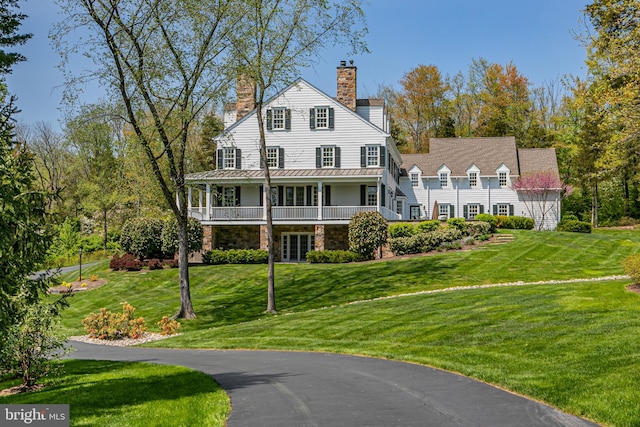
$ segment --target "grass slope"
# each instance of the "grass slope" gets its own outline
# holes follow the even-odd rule
[[[70,404],[70,426],[121,426],[125,427],[170,426],[223,426],[230,411],[230,404],[227,394],[208,375],[182,367],[140,363],[125,363],[101,361],[64,360],[65,374],[39,392],[0,397],[1,404]],[[0,383],[0,388],[7,384]]]
[[[276,265],[276,292],[280,316],[264,315],[266,299],[266,266],[224,266],[198,267],[191,270],[192,296],[198,319],[183,323],[184,335],[152,344],[156,346],[215,348],[263,348],[344,352],[413,361],[460,372],[544,401],[562,409],[607,424],[621,426],[640,425],[640,391],[640,346],[637,339],[640,329],[640,296],[623,289],[629,281],[491,288],[404,297],[354,304],[348,302],[383,296],[473,284],[599,277],[622,274],[621,261],[628,255],[640,252],[639,231],[605,231],[587,235],[564,233],[515,232],[515,243],[489,246],[477,250],[370,263],[342,265]],[[67,331],[81,333],[80,319],[103,305],[117,311],[119,301],[128,300],[150,323],[178,309],[177,271],[164,270],[142,273],[98,272],[110,282],[102,288],[74,296],[64,319]]]

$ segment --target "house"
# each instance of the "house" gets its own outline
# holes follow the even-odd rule
[[[337,70],[337,97],[333,98],[302,79],[298,79],[265,103],[263,110],[266,127],[267,161],[271,178],[271,195],[266,195],[263,184],[264,168],[259,155],[259,130],[250,87],[245,80],[238,79],[236,102],[225,106],[224,120],[226,129],[217,139],[217,169],[186,175],[190,215],[204,225],[204,250],[216,248],[266,248],[266,196],[271,198],[276,259],[282,261],[301,261],[310,250],[346,249],[348,245],[348,224],[355,212],[378,211],[389,221],[429,218],[437,205],[437,217],[461,216],[463,211],[471,220],[475,214],[497,205],[497,213],[520,214],[522,210],[516,193],[508,187],[510,180],[518,176],[522,168],[513,139],[432,140],[432,153],[419,155],[400,155],[391,136],[389,117],[384,101],[380,99],[356,99],[356,66],[342,61]],[[519,157],[553,162],[556,172],[555,154],[548,150],[544,160],[536,154],[521,153]],[[529,162],[527,168],[535,168],[536,164]]]
[[[513,183],[521,177],[536,173],[550,174],[556,182],[560,182],[556,156],[554,148],[532,149],[517,149],[514,137],[494,137],[490,138],[431,138],[429,154],[404,154],[399,185],[400,192],[405,195],[404,204],[408,209],[403,218],[415,219],[436,218],[443,220],[454,217],[461,217],[472,221],[477,214],[488,213],[496,215],[533,217],[537,228],[554,230],[560,220],[561,188],[550,188],[542,194],[533,195],[529,192],[514,190]]]

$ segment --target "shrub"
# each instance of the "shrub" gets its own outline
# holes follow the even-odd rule
[[[213,265],[226,264],[264,264],[268,262],[268,251],[257,249],[238,249],[222,250],[218,249],[205,252],[203,255],[203,263]]]
[[[180,323],[173,319],[171,319],[167,316],[163,316],[161,320],[157,322],[161,329],[161,335],[172,335],[177,334],[180,327]]]
[[[592,233],[592,228],[590,223],[576,220],[571,220],[565,221],[563,220],[557,227],[557,231],[573,232],[586,233]]]
[[[134,314],[135,308],[126,302],[122,302],[122,313],[112,313],[103,308],[101,308],[99,313],[92,313],[86,318],[82,320],[83,326],[91,338],[112,340],[126,338],[140,338],[147,331],[143,317],[135,318]]]
[[[122,263],[121,258],[118,254],[114,254],[111,260],[110,261],[109,268],[114,271],[116,271],[122,269]]]
[[[530,230],[534,228],[534,220],[530,218],[518,216],[511,216],[497,215],[495,217],[497,221],[497,227],[505,229],[521,229]]]
[[[170,218],[164,221],[162,232],[160,236],[161,242],[161,250],[165,255],[172,256],[178,252],[179,245],[178,236],[178,226],[176,218]],[[201,223],[197,220],[193,218],[188,218],[187,225],[187,232],[188,248],[190,253],[198,251],[202,249],[203,239],[203,228]]]
[[[621,217],[618,221],[618,225],[621,226],[632,226],[637,224],[637,220],[633,219],[635,218],[627,217]]]
[[[124,251],[141,259],[146,258],[160,257],[162,254],[162,245],[161,236],[164,225],[164,221],[157,218],[146,218],[140,217],[128,220],[123,227],[120,239],[120,243]]]
[[[324,251],[313,251],[307,252],[306,257],[307,262],[312,263],[344,263],[355,262],[359,260],[359,256],[355,253],[350,251],[336,250],[326,250]]]
[[[125,254],[121,259],[121,269],[129,271],[139,271],[143,268],[143,263],[130,254]]]
[[[473,237],[487,234],[491,233],[491,227],[490,223],[482,221],[471,222],[466,224],[466,230],[468,235]]]
[[[567,214],[563,216],[561,222],[572,221],[578,221],[579,219],[576,215],[572,214]]]
[[[348,237],[349,243],[349,250],[356,253],[363,259],[372,259],[374,255],[374,251],[386,243],[388,239],[388,225],[386,219],[378,212],[358,212],[352,216],[349,225]]]
[[[464,235],[466,232],[466,222],[464,218],[449,218],[447,221],[447,227],[450,228],[454,228],[460,230]]]
[[[444,243],[459,240],[462,236],[462,232],[455,228],[441,228],[431,232],[417,234],[413,236],[390,239],[390,250],[396,255],[401,255],[423,253],[439,248]]]
[[[631,277],[635,284],[640,284],[640,254],[636,254],[628,257],[623,261],[623,265],[625,273]]]
[[[159,259],[155,258],[152,259],[151,259],[147,262],[147,266],[149,269],[150,270],[162,269],[163,268],[163,264],[162,263]]]
[[[163,264],[169,268],[178,268],[179,266],[179,261],[177,260],[172,259],[168,259],[163,261]]]
[[[495,233],[495,232],[497,228],[497,221],[495,217],[493,215],[489,214],[477,214],[479,215],[475,215],[475,220],[489,223],[491,227],[490,229],[490,233]]]
[[[428,221],[423,221],[421,222],[416,226],[417,232],[423,233],[437,230],[441,228],[441,225],[439,220],[426,220]]]
[[[407,223],[394,223],[389,225],[389,236],[392,238],[404,237],[408,237],[416,234],[416,228],[413,224]]]

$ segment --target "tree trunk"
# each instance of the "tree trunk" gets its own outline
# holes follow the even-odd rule
[[[107,248],[107,238],[108,240],[107,231],[107,210],[103,208],[103,248],[106,254]]]
[[[175,318],[192,319],[196,317],[192,304],[190,294],[190,288],[188,264],[188,255],[189,251],[188,244],[187,221],[186,208],[186,203],[179,207],[178,227],[179,249],[178,253],[179,271],[180,309],[173,317]]]
[[[266,139],[264,131],[264,125],[262,115],[262,102],[257,102],[256,111],[260,135],[260,154],[264,168],[264,183],[266,214],[267,242],[268,258],[268,282],[267,305],[266,312],[277,314],[275,294],[275,257],[273,243],[272,203],[271,200],[271,189],[270,174],[267,160],[266,147]]]

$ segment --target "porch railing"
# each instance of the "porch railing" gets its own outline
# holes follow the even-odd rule
[[[272,211],[273,221],[285,221],[334,220],[349,220],[355,213],[379,210],[384,217],[389,220],[395,220],[400,219],[399,215],[392,211],[384,207],[379,208],[375,206],[326,206],[322,207],[322,216],[319,218],[319,208],[316,206],[302,206],[298,207],[292,206],[273,206]],[[264,209],[260,206],[253,207],[213,207],[209,208],[209,214],[206,207],[195,207],[190,209],[190,216],[202,221],[257,221],[264,220]]]

